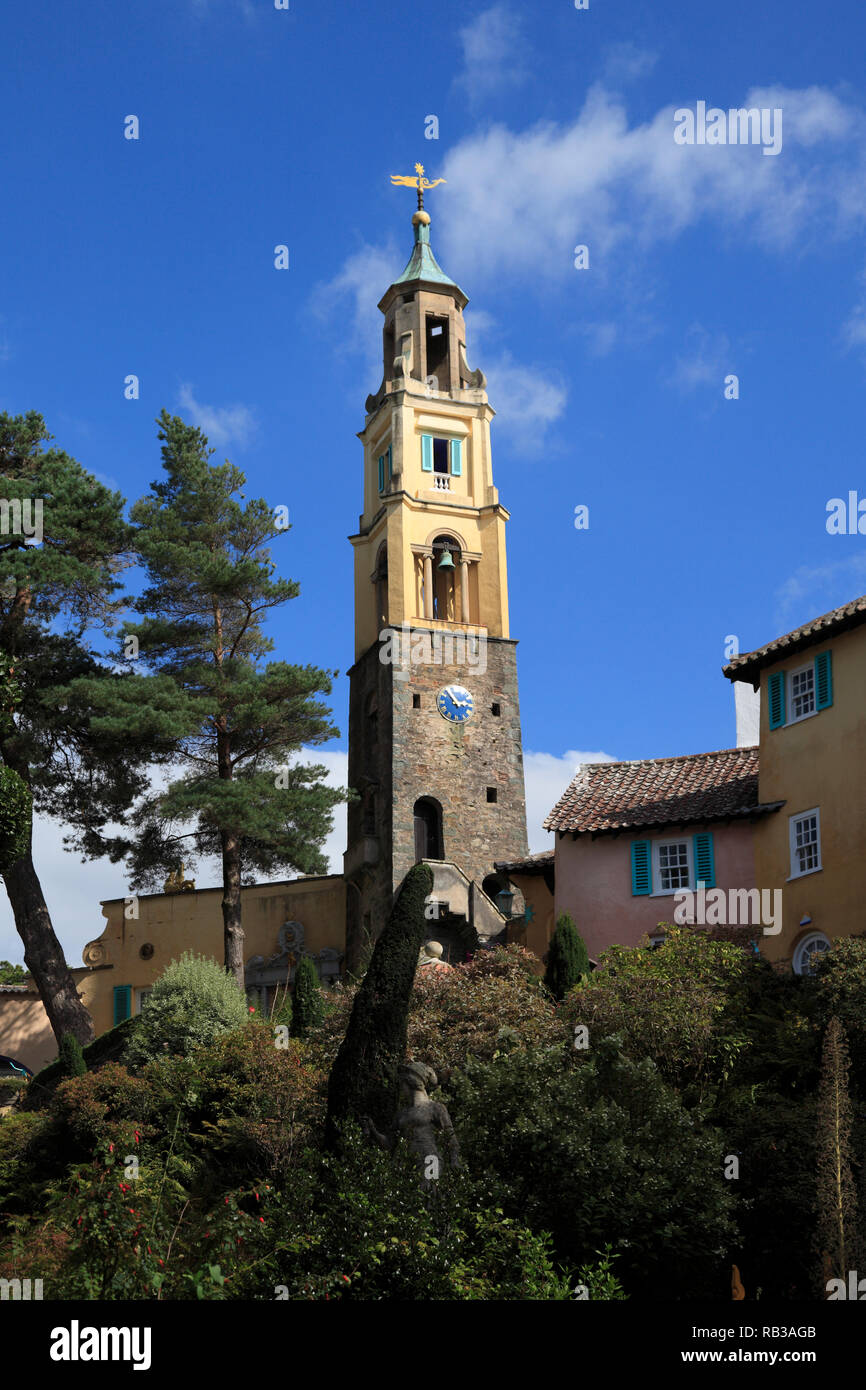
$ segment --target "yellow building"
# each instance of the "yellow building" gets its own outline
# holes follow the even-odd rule
[[[140,1012],[143,997],[171,960],[189,951],[223,961],[222,887],[147,895],[134,899],[114,899],[101,903],[107,926],[99,937],[84,946],[83,961],[92,969],[79,984],[79,994],[91,1014],[96,1036],[131,1014]],[[340,876],[314,876],[242,888],[242,916],[245,940],[245,979],[249,998],[269,1011],[277,987],[291,980],[302,954],[311,955],[325,984],[338,977],[342,956],[342,937],[345,919],[345,886]]]
[[[789,963],[797,973],[809,973],[811,952],[827,949],[833,939],[866,932],[866,595],[748,653],[736,656],[724,670],[729,680],[749,682],[760,694],[759,800],[764,803],[784,802],[779,813],[757,822],[754,829],[755,879],[758,888],[782,891],[782,930],[776,935],[763,935],[761,949],[771,961]]]

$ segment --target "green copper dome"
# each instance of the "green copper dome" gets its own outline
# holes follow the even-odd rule
[[[435,258],[430,245],[430,225],[420,222],[414,226],[415,245],[409,261],[404,271],[393,284],[398,285],[419,280],[442,284],[459,290],[458,286],[444,273]]]

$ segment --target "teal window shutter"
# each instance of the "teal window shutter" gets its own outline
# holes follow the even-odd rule
[[[462,476],[462,440],[451,440],[450,446],[451,464],[451,472],[453,476]]]
[[[429,472],[433,472],[433,437],[428,435],[421,435],[421,461],[422,471]]]
[[[378,489],[380,493],[384,491],[385,479],[385,456],[383,455],[378,457]]]
[[[116,1025],[131,1016],[131,986],[115,986],[113,992],[114,1024]]]
[[[387,474],[390,479],[393,475],[393,454],[392,445],[389,444],[387,451]]]
[[[814,658],[814,680],[816,696],[816,708],[820,710],[830,707],[833,702],[831,651],[825,651]]]
[[[767,683],[769,716],[769,726],[771,730],[783,726],[786,721],[785,694],[785,672],[777,672],[770,676]]]
[[[715,887],[715,873],[713,835],[709,833],[698,833],[693,838],[694,862],[696,883],[703,883],[706,888]]]
[[[651,841],[634,841],[631,846],[632,895],[650,895],[652,883],[651,866]]]

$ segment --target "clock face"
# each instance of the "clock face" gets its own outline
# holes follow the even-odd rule
[[[441,715],[450,722],[461,723],[469,719],[474,712],[474,699],[471,693],[463,686],[456,684],[450,684],[440,691],[437,698],[437,706]]]

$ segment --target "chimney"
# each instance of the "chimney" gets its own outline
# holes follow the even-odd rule
[[[747,681],[734,681],[736,724],[736,747],[752,746],[759,744],[760,722],[760,692],[755,690]]]

